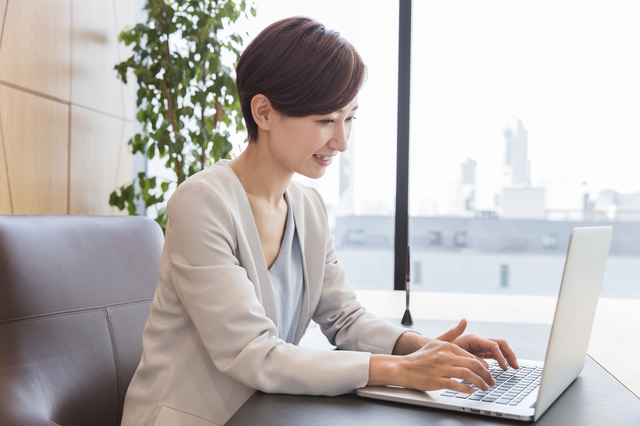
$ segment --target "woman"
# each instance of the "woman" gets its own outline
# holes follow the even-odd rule
[[[325,206],[318,192],[291,181],[295,172],[314,179],[322,176],[336,154],[345,151],[358,104],[357,95],[365,77],[365,67],[355,49],[336,32],[329,31],[312,19],[296,17],[276,22],[264,30],[247,48],[237,65],[237,87],[250,141],[244,152],[233,161],[221,161],[184,182],[172,196],[167,207],[169,217],[157,291],[143,335],[143,356],[126,395],[123,425],[223,425],[256,389],[266,392],[323,395],[338,395],[369,384],[395,385],[424,390],[445,388],[472,393],[472,388],[451,378],[462,378],[483,390],[495,383],[479,356],[495,357],[503,367],[518,365],[514,354],[504,341],[491,341],[471,335],[461,336],[467,322],[433,340],[382,321],[361,308],[338,260],[328,226]],[[312,318],[339,351],[322,351],[296,346]]]

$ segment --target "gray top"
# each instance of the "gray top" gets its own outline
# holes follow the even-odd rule
[[[288,210],[284,235],[278,255],[269,272],[275,298],[278,316],[278,337],[288,343],[293,342],[300,314],[304,289],[304,281],[301,250],[294,219],[292,206],[286,193],[285,198],[288,206]]]

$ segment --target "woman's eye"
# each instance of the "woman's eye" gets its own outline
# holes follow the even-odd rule
[[[320,120],[320,123],[328,125],[331,124],[333,124],[337,121],[334,119],[327,119],[323,120]],[[350,117],[345,118],[345,122],[349,123],[356,119],[355,115]]]

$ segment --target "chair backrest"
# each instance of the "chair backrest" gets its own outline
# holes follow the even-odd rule
[[[120,424],[125,393],[142,354],[141,338],[157,283],[163,236],[159,226],[149,219],[137,217],[61,216],[0,216],[0,425],[116,426]]]

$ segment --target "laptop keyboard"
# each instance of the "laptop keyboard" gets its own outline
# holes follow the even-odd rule
[[[536,388],[540,383],[543,367],[529,366],[523,366],[518,370],[511,368],[505,371],[495,361],[489,364],[489,370],[496,382],[495,386],[490,386],[488,391],[483,391],[467,382],[462,380],[462,383],[472,386],[476,392],[472,394],[465,393],[448,390],[443,392],[441,396],[493,403],[514,406],[518,404]]]

